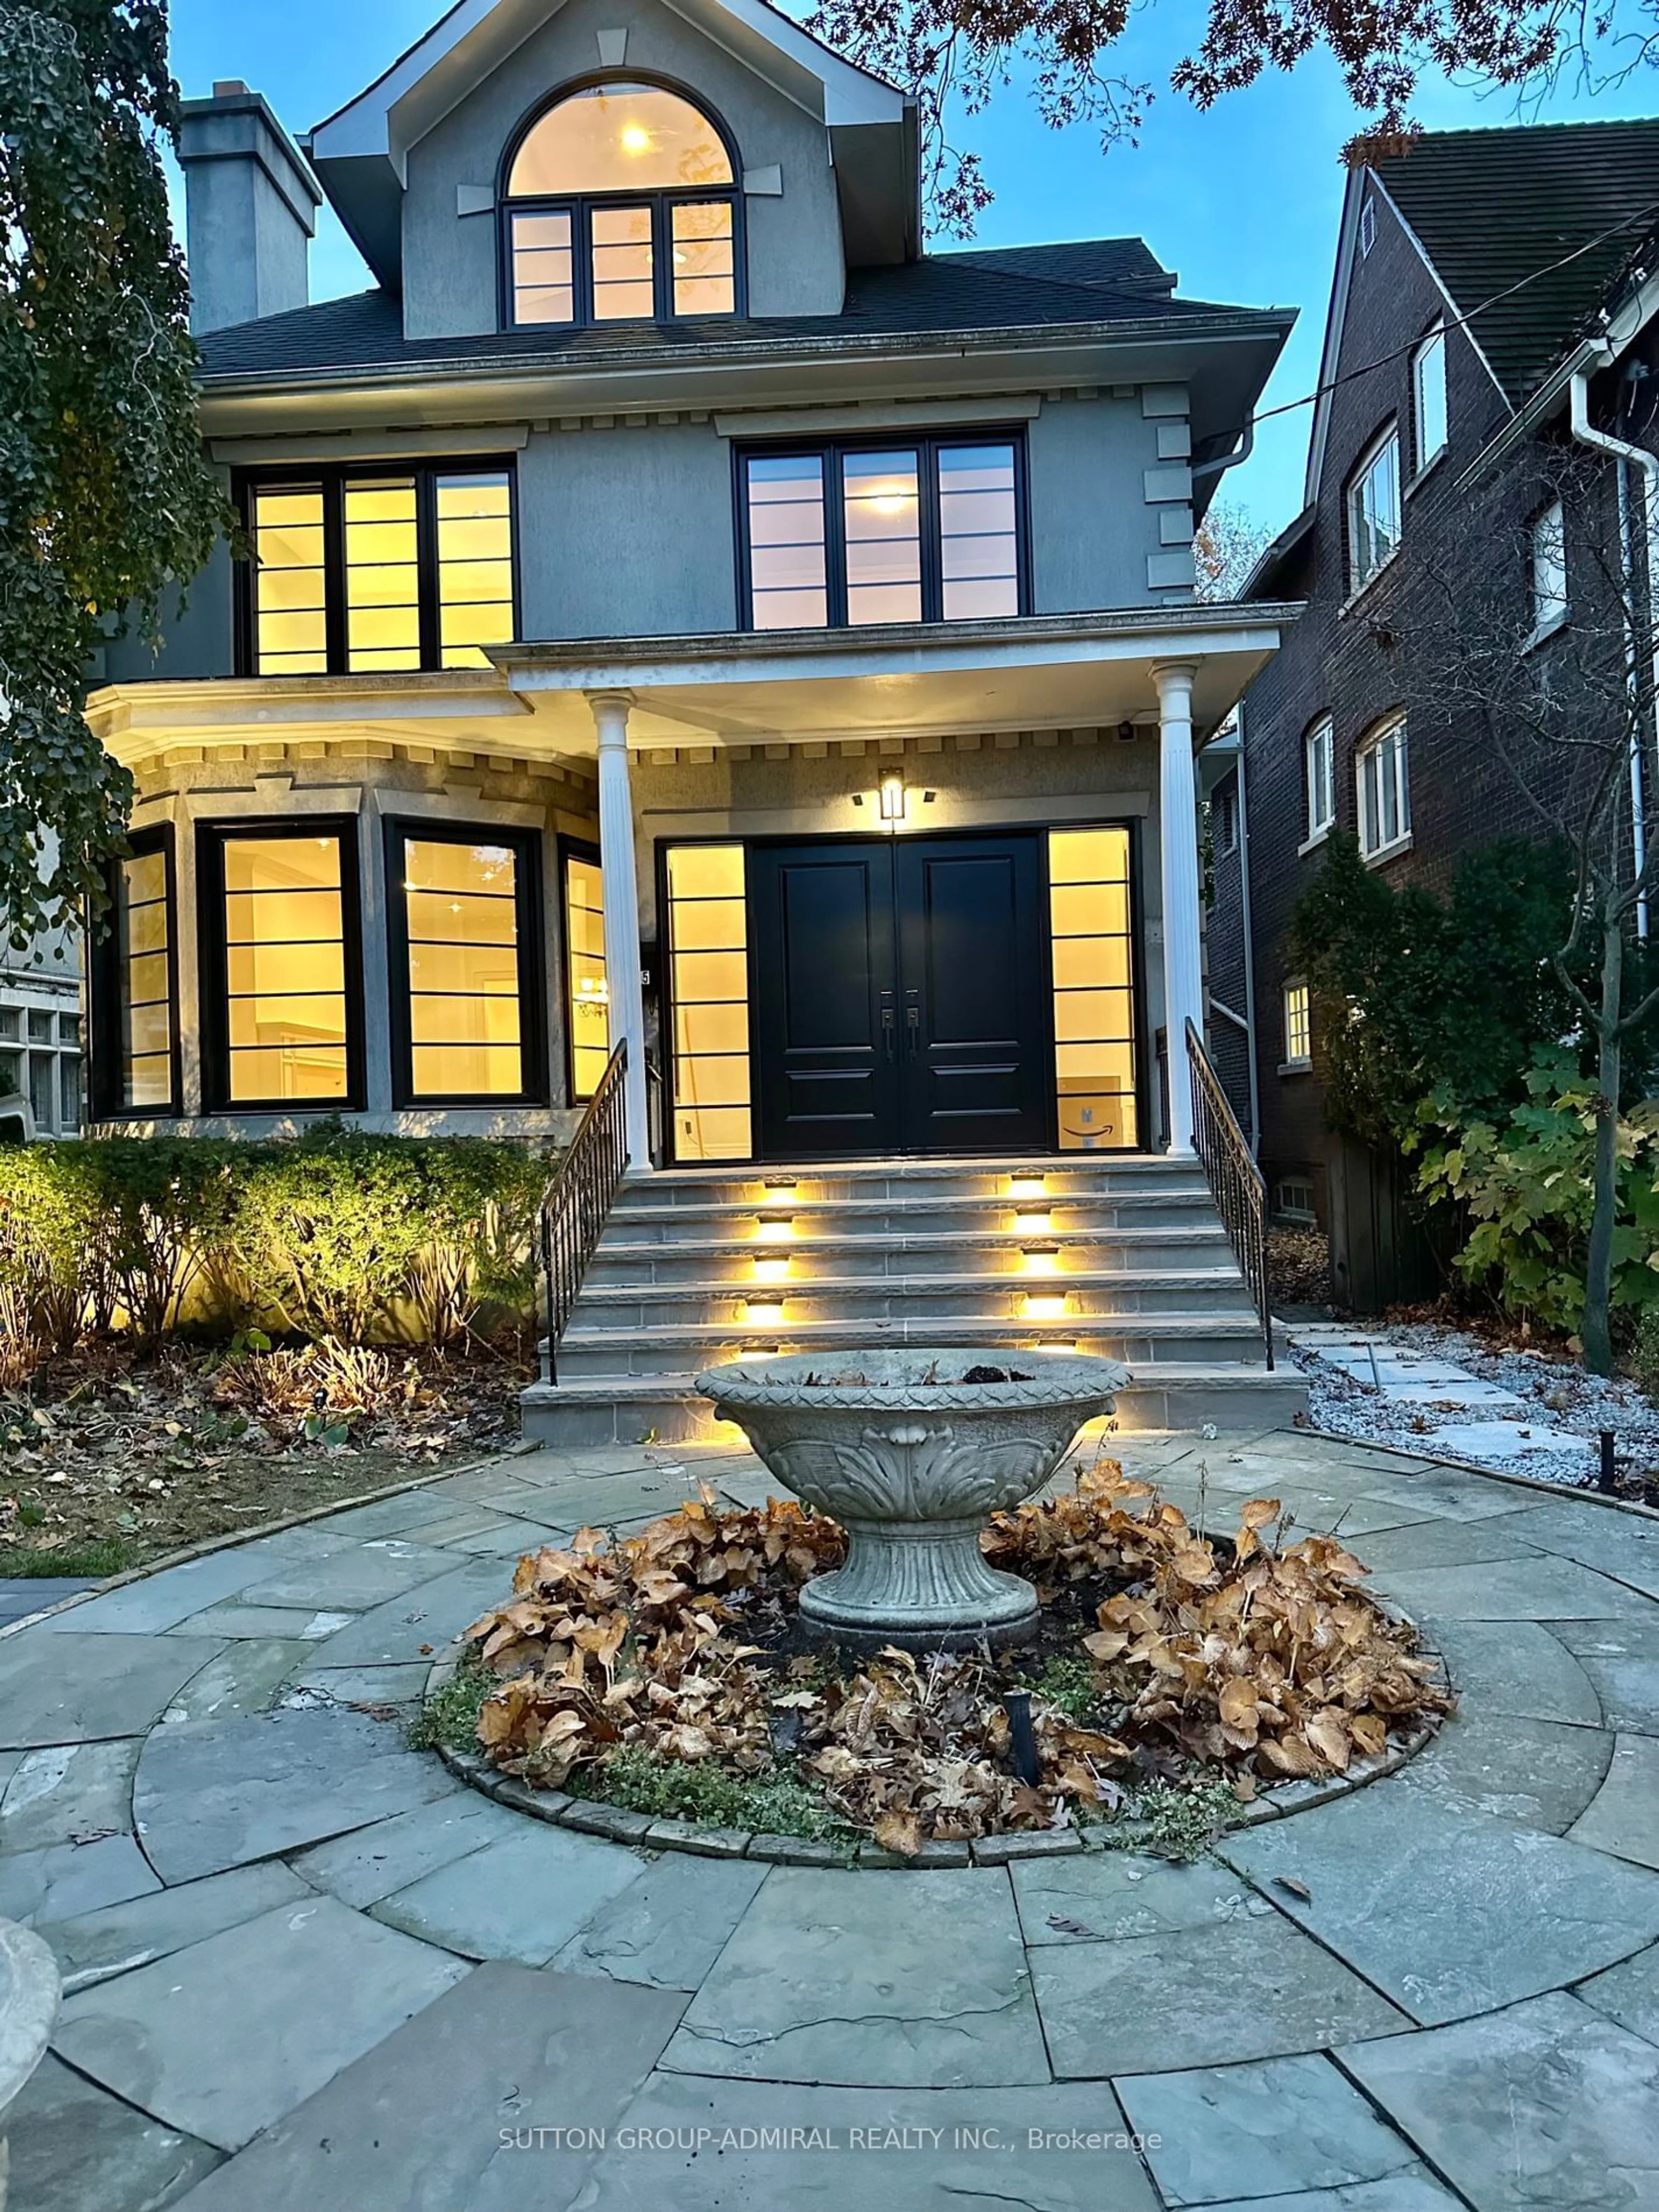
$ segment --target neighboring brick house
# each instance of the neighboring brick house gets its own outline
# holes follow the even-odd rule
[[[1386,1163],[1332,1134],[1325,1121],[1313,1012],[1290,965],[1286,931],[1333,830],[1350,830],[1390,880],[1445,888],[1463,854],[1502,836],[1528,834],[1534,820],[1510,773],[1417,702],[1406,723],[1401,648],[1420,600],[1426,549],[1459,543],[1477,495],[1504,503],[1517,528],[1492,540],[1492,562],[1513,563],[1516,593],[1549,592],[1563,550],[1543,493],[1547,456],[1576,436],[1570,416],[1575,377],[1591,445],[1610,435],[1652,438],[1644,388],[1651,304],[1642,258],[1659,204],[1659,121],[1425,134],[1350,176],[1307,465],[1306,506],[1263,555],[1240,596],[1306,603],[1305,615],[1245,696],[1238,737],[1206,756],[1215,870],[1207,943],[1211,1048],[1258,1152],[1276,1215],[1329,1229],[1336,1294],[1362,1305],[1412,1291],[1422,1273]],[[1656,493],[1644,471],[1602,447],[1594,498],[1624,499],[1636,542]],[[1537,632],[1571,641],[1565,601]],[[1492,562],[1471,577],[1490,596]]]

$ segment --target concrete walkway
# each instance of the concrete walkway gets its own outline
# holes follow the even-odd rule
[[[47,2062],[9,2117],[16,2212],[615,2212],[957,2211],[1140,2212],[1191,2205],[1278,2212],[1651,2212],[1659,2197],[1659,1522],[1392,1455],[1278,1432],[1250,1439],[1130,1439],[1125,1458],[1217,1526],[1245,1495],[1280,1494],[1306,1528],[1339,1523],[1386,1589],[1431,1627],[1460,1682],[1464,1715],[1397,1776],[1237,1834],[1194,1869],[1107,1853],[953,1872],[827,1871],[641,1853],[532,1821],[456,1785],[435,1758],[410,1752],[391,1709],[416,1698],[431,1655],[501,1590],[521,1549],[587,1522],[633,1526],[672,1506],[704,1474],[740,1501],[764,1494],[750,1460],[641,1449],[515,1458],[167,1571],[0,1638],[0,1915],[33,1923],[54,1946],[68,1992]]]

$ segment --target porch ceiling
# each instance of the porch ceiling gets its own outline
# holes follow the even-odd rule
[[[1096,726],[1157,717],[1153,668],[1161,661],[1191,661],[1196,667],[1193,720],[1206,732],[1220,721],[1274,650],[1300,610],[1292,605],[1195,606],[937,626],[514,645],[494,655],[514,692],[574,750],[577,724],[590,721],[586,694],[611,689],[632,695],[629,737],[638,745],[782,741]]]
[[[641,748],[1093,727],[1157,720],[1154,665],[1170,660],[1194,664],[1194,723],[1200,738],[1214,729],[1272,653],[1300,608],[1268,604],[1181,607],[941,626],[520,644],[499,649],[495,669],[436,674],[141,683],[95,693],[88,717],[106,749],[130,767],[182,749],[243,747],[257,766],[264,747],[348,753],[354,744],[409,745],[527,759],[592,759],[597,742],[588,694],[619,690],[631,694],[630,742]]]

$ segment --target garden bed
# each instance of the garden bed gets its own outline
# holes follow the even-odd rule
[[[520,1561],[511,1595],[472,1626],[416,1729],[475,1776],[485,1764],[529,1807],[634,1840],[670,1841],[682,1821],[744,1835],[787,1834],[824,1847],[862,1842],[903,1859],[1099,1828],[1158,1826],[1187,1855],[1278,1783],[1337,1784],[1385,1769],[1452,1708],[1439,1666],[1409,1628],[1363,1595],[1364,1566],[1328,1535],[1286,1540],[1275,1499],[1250,1500],[1231,1540],[1205,1534],[1111,1462],[1100,1463],[1068,1495],[995,1516],[982,1541],[992,1564],[1032,1580],[1043,1610],[1042,1633],[1026,1648],[993,1655],[841,1654],[810,1640],[797,1610],[802,1584],[840,1564],[845,1539],[835,1522],[791,1502],[722,1510],[710,1494],[623,1540],[593,1529]]]
[[[47,1359],[26,1390],[0,1395],[0,1577],[110,1576],[201,1540],[236,1534],[272,1519],[315,1509],[505,1447],[518,1436],[517,1394],[531,1370],[521,1358],[488,1352],[465,1359],[334,1346],[226,1351],[178,1343],[141,1358],[118,1340]]]

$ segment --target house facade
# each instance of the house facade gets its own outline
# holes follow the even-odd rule
[[[1291,325],[1289,313],[1189,301],[1139,239],[934,256],[923,252],[915,109],[758,0],[570,0],[526,8],[504,1],[455,9],[362,94],[298,143],[242,84],[186,104],[182,137],[204,440],[247,530],[194,585],[160,655],[112,641],[89,713],[138,786],[131,845],[92,981],[94,1112],[100,1129],[289,1133],[324,1115],[401,1133],[568,1136],[624,1044],[625,1146],[641,1178],[714,1178],[747,1208],[769,1179],[838,1163],[850,1176],[989,1161],[948,1194],[945,1227],[995,1196],[997,1219],[939,1263],[967,1302],[933,1307],[948,1343],[1036,1318],[1164,1376],[1152,1419],[1217,1362],[1262,1365],[1262,1335],[1194,1159],[1186,1033],[1203,1006],[1194,752],[1276,650],[1297,610],[1197,604],[1191,541]],[[1013,1243],[1009,1169],[1090,1155],[1170,1172],[1136,1186],[1174,1243],[1102,1200],[1060,1258]],[[748,1279],[712,1225],[697,1315],[681,1303],[681,1370],[777,1319],[728,1295]],[[326,198],[377,280],[357,297],[308,304],[306,242]],[[825,1283],[827,1246],[803,1322],[867,1342],[915,1324]],[[1091,1271],[1045,1301],[1007,1279],[1029,1264]],[[611,1340],[624,1366],[664,1312],[634,1303]],[[1155,1281],[1106,1283],[1139,1240],[1161,1255]],[[638,1423],[671,1432],[641,1383]],[[1157,1342],[1126,1313],[1170,1313]]]
[[[1434,1279],[1427,1255],[1415,1241],[1396,1165],[1329,1129],[1320,1072],[1319,1013],[1288,950],[1291,917],[1337,831],[1350,833],[1385,880],[1446,890],[1462,856],[1500,837],[1540,837],[1551,793],[1525,788],[1496,747],[1474,744],[1455,707],[1437,708],[1413,663],[1431,628],[1486,623],[1496,601],[1512,601],[1516,648],[1541,671],[1583,646],[1579,618],[1606,623],[1590,585],[1589,538],[1627,562],[1638,595],[1659,512],[1652,397],[1652,289],[1644,265],[1659,195],[1659,122],[1426,134],[1351,175],[1346,197],[1302,511],[1265,552],[1242,597],[1304,601],[1305,614],[1246,693],[1237,732],[1205,758],[1215,860],[1206,962],[1212,1053],[1255,1146],[1277,1218],[1329,1231],[1335,1296],[1364,1308],[1420,1292]],[[1625,837],[1656,801],[1656,758],[1650,717],[1619,799]],[[1564,515],[1558,489],[1569,464],[1591,512]]]
[[[300,148],[243,88],[188,104],[183,140],[206,441],[246,519],[254,559],[221,558],[198,583],[158,661],[133,642],[111,646],[92,717],[139,785],[117,934],[95,979],[94,1101],[100,1125],[265,1129],[337,1112],[381,1127],[527,1132],[568,1127],[617,1038],[629,1039],[639,1158],[647,1055],[663,1072],[665,1164],[970,1150],[1146,1149],[1182,1136],[1182,1085],[1165,1110],[1157,1041],[1199,1010],[1191,751],[1279,643],[1285,611],[1195,605],[1190,538],[1289,326],[1284,313],[1187,303],[1139,240],[931,258],[921,253],[915,112],[768,9],[565,2],[532,27],[509,7],[457,11]],[[305,244],[326,194],[380,281],[357,298],[304,304]]]

